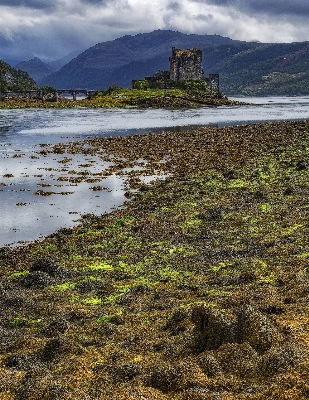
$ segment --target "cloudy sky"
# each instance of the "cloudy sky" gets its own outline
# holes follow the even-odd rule
[[[127,34],[131,35],[152,31],[156,29],[168,29],[180,31],[184,33],[209,34],[217,34],[240,40],[257,40],[263,42],[288,42],[309,40],[308,20],[309,16],[309,0],[0,0],[0,59],[27,60],[35,56],[47,61],[58,59],[77,49],[83,50],[97,43],[113,39]]]

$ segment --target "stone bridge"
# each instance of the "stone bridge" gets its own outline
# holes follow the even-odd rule
[[[53,95],[57,101],[58,97],[64,94],[68,94],[71,95],[73,100],[76,100],[78,94],[85,94],[86,97],[93,97],[96,91],[97,90],[79,89],[55,89],[54,91],[34,90],[15,92],[0,92],[0,98],[28,98],[39,99],[43,100],[46,95]]]
[[[57,96],[65,94],[69,94],[72,96],[73,100],[76,100],[78,94],[85,94],[86,97],[93,97],[96,91],[97,90],[79,89],[57,89],[55,92],[55,96]]]

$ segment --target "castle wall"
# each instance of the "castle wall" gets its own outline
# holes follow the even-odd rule
[[[202,50],[195,48],[192,50],[188,49],[184,50],[177,49],[173,47],[172,50],[172,57],[169,58],[170,64],[170,79],[175,81],[184,80],[204,80],[204,72],[202,66]]]

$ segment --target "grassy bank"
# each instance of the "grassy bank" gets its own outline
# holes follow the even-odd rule
[[[114,161],[107,174],[127,174],[128,201],[125,207],[103,216],[86,215],[80,225],[72,229],[63,229],[42,241],[12,250],[0,249],[1,294],[0,399],[147,399],[174,400],[235,399],[307,399],[309,395],[308,379],[309,309],[308,169],[309,165],[309,122],[282,122],[214,129],[201,129],[191,132],[98,139],[47,147],[45,152],[62,152],[64,157],[81,152],[87,154],[98,153]],[[167,179],[146,185],[140,178],[155,174],[168,175]]]
[[[154,107],[157,108],[180,108],[208,106],[234,105],[240,103],[223,98],[218,98],[213,95],[208,95],[204,97],[202,93],[195,93],[182,89],[170,89],[166,90],[160,89],[149,89],[145,90],[131,89],[123,89],[117,88],[112,90],[103,92],[99,92],[95,98],[82,100],[73,101],[69,99],[61,98],[57,101],[52,101],[33,99],[0,99],[0,109],[11,108],[76,108],[84,107],[89,108],[125,108],[129,107],[144,108]]]

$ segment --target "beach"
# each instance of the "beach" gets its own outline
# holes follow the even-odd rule
[[[114,162],[103,174],[124,176],[127,201],[123,206],[101,216],[86,214],[75,227],[62,229],[42,240],[12,249],[6,247],[0,248],[0,333],[0,399],[160,399],[190,400],[219,399],[308,399],[308,353],[309,331],[308,322],[309,280],[308,267],[309,121],[285,121],[217,128],[201,128],[190,131],[89,139],[43,147],[46,154],[96,154]],[[93,183],[97,191],[103,190],[99,184]]]

